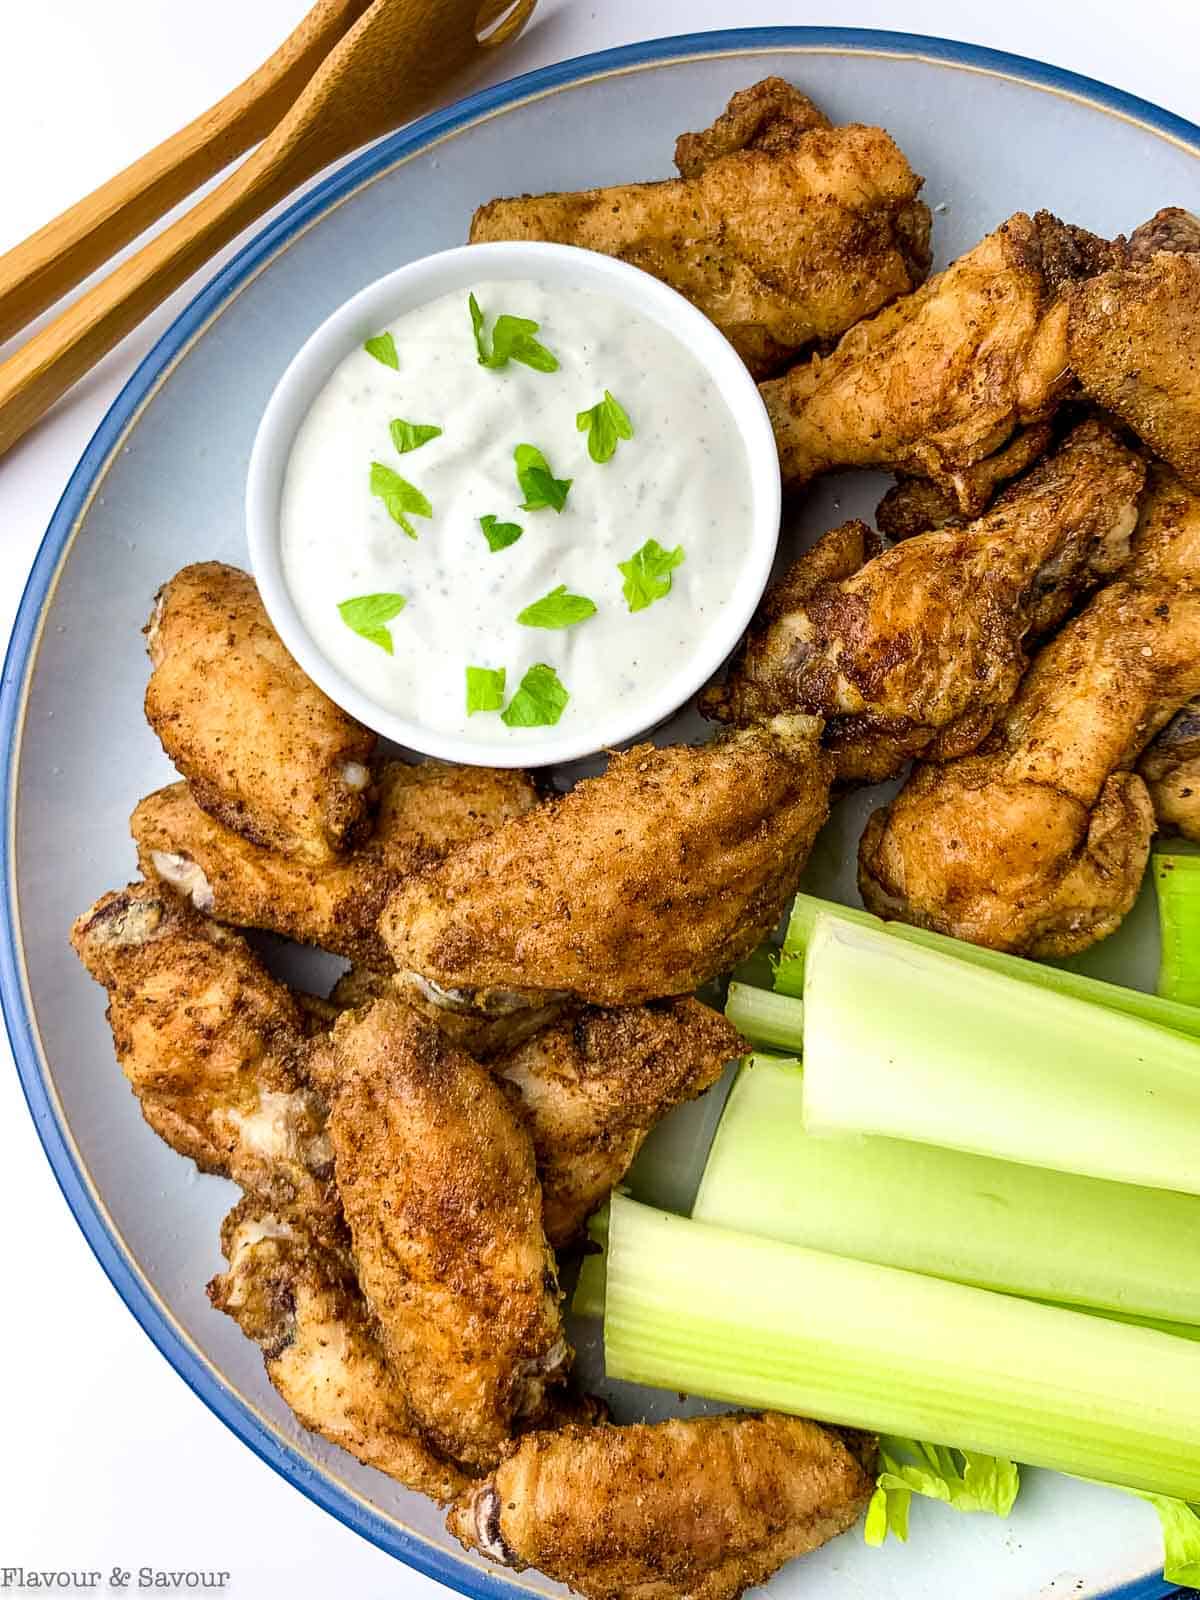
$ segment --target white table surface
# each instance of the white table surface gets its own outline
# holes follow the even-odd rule
[[[434,1593],[439,1586],[392,1561],[306,1501],[234,1439],[166,1365],[121,1305],[67,1212],[35,1136],[4,1043],[0,1043],[0,1210],[3,1257],[0,1326],[0,1567],[101,1569],[150,1567],[228,1571],[226,1593],[254,1600],[352,1595],[358,1600]],[[267,54],[306,9],[307,0],[124,0],[5,0],[0,28],[0,251],[11,245],[212,102]],[[498,57],[488,81],[597,48],[675,32],[751,24],[832,22],[949,35],[1041,58],[1123,87],[1200,121],[1196,67],[1200,12],[1194,0],[909,0],[862,0],[824,7],[794,0],[541,0],[538,22],[516,46]],[[6,637],[31,560],[68,474],[118,387],[192,292],[193,283],[125,343],[0,464],[0,627]]]

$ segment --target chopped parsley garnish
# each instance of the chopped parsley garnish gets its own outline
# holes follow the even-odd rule
[[[493,369],[504,368],[510,359],[547,374],[556,371],[559,364],[554,354],[534,338],[540,325],[534,321],[505,314],[498,315],[492,330],[490,343],[486,332],[484,315],[473,293],[469,297],[469,307],[479,365]]]
[[[382,499],[391,517],[411,539],[417,539],[417,534],[408,518],[408,513],[428,517],[432,517],[432,509],[429,501],[423,493],[393,470],[382,463],[374,462],[371,467],[370,486],[371,493]]]
[[[668,594],[672,586],[671,572],[684,561],[684,551],[681,545],[670,551],[666,550],[654,539],[650,539],[627,561],[618,563],[618,570],[624,575],[623,592],[630,612],[640,611]]]
[[[594,615],[597,609],[596,604],[589,598],[567,592],[565,585],[560,585],[522,610],[516,618],[518,623],[526,626],[550,629],[560,629],[572,626]]]
[[[559,480],[553,477],[549,464],[542,452],[532,445],[524,443],[515,446],[514,459],[518,483],[525,496],[520,508],[529,512],[550,508],[561,514],[573,479]]]
[[[468,716],[483,711],[499,711],[503,704],[506,676],[506,668],[493,669],[468,665],[466,669],[466,708]]]
[[[520,525],[510,522],[499,522],[494,514],[486,514],[479,519],[480,526],[490,549],[493,553],[507,548],[521,538],[523,530]]]
[[[553,726],[558,723],[570,697],[553,668],[543,663],[532,665],[525,673],[519,687],[502,714],[502,721],[509,727]]]
[[[407,453],[440,436],[443,431],[440,427],[430,424],[416,424],[398,418],[391,421],[390,426],[391,437],[399,454]]]
[[[577,413],[576,420],[577,431],[588,431],[588,451],[592,460],[602,464],[608,462],[615,453],[619,439],[630,440],[633,436],[633,429],[627,413],[606,388],[602,399],[589,409]]]
[[[394,370],[399,370],[398,355],[393,335],[386,332],[379,335],[368,338],[363,345],[364,350],[378,361]]]
[[[406,604],[406,597],[397,593],[376,593],[352,598],[339,603],[338,609],[342,619],[349,628],[364,639],[378,646],[390,655],[394,654],[391,633],[385,625],[401,613]]]

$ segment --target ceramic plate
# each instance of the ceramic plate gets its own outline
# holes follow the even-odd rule
[[[96,897],[135,874],[126,820],[135,800],[173,775],[140,713],[147,669],[141,633],[155,588],[185,562],[214,557],[245,564],[242,490],[255,424],[278,376],[308,333],[359,287],[409,259],[462,241],[474,206],[495,195],[668,176],[675,135],[708,123],[733,91],[771,72],[793,79],[835,118],[884,124],[925,177],[941,266],[1017,209],[1046,208],[1104,234],[1127,231],[1164,203],[1200,208],[1200,129],[1110,89],[1031,62],[936,40],[844,30],[765,29],[658,41],[568,62],[484,92],[376,146],[328,179],[258,237],[195,300],[141,366],[103,423],[72,479],[36,561],[13,635],[0,700],[5,800],[2,999],[19,1071],[46,1151],[80,1226],[131,1311],[178,1372],[246,1443],[319,1504],[398,1557],[470,1595],[555,1590],[533,1572],[509,1580],[459,1551],[432,1506],[299,1430],[266,1382],[258,1350],[206,1302],[203,1285],[220,1266],[217,1225],[234,1197],[229,1184],[198,1176],[148,1130],[113,1060],[102,995],[67,948],[69,922]],[[918,1504],[910,1545],[868,1551],[855,1533],[781,1572],[773,1594],[827,1600],[1117,1595],[1144,1600],[1163,1594],[1154,1514],[1130,1497],[1031,1471],[1015,1517],[1004,1523]],[[839,809],[814,855],[808,886],[853,898],[853,850],[872,792]],[[787,549],[849,515],[870,516],[883,483],[859,476],[820,485],[785,538]],[[1129,983],[1150,980],[1158,953],[1147,903],[1091,958],[1092,969]],[[660,1137],[675,1155],[667,1200],[685,1204],[716,1107],[711,1103],[676,1118]],[[318,956],[275,948],[270,957],[289,975],[314,987],[333,972]],[[625,1391],[616,1397],[621,1415],[667,1414],[677,1400]]]

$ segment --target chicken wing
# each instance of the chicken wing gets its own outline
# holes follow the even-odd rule
[[[222,1227],[222,1250],[230,1266],[207,1286],[212,1305],[235,1319],[244,1334],[261,1347],[268,1378],[302,1425],[334,1443],[364,1463],[443,1504],[465,1490],[469,1482],[457,1468],[440,1460],[422,1440],[402,1386],[388,1367],[379,1337],[345,1256],[314,1242],[290,1220],[247,1198],[230,1213]]]
[[[1014,693],[1027,664],[1025,642],[1059,623],[1074,599],[1127,559],[1145,467],[1104,425],[1091,420],[1074,429],[1058,452],[1004,492],[990,513],[967,527],[924,533],[860,565],[871,541],[862,523],[836,530],[803,556],[768,595],[725,684],[708,690],[700,705],[707,715],[740,723],[789,711],[827,717],[826,737],[842,781],[875,782],[894,775],[915,754],[945,761],[975,748]]]
[[[881,534],[896,542],[933,530],[963,526],[972,519],[960,508],[959,497],[952,488],[925,478],[901,476],[880,502],[876,512],[876,526]],[[1048,421],[1018,431],[1009,444],[962,474],[966,489],[963,498],[981,511],[988,507],[1000,486],[1020,476],[1045,455],[1051,444],[1054,428]]]
[[[287,652],[266,615],[252,577],[230,566],[210,561],[185,568],[159,591],[147,632],[152,671],[145,697],[145,714],[171,760],[190,783],[193,800],[218,821],[261,846],[319,863],[329,862],[368,834],[373,796],[368,765],[377,737],[338,708],[311,682]]]
[[[446,1524],[463,1545],[518,1571],[533,1566],[592,1600],[735,1600],[747,1588],[764,1583],[786,1561],[815,1550],[854,1524],[873,1493],[874,1442],[858,1435],[841,1436],[805,1419],[769,1413],[672,1420],[656,1425],[569,1427],[557,1433],[533,1433],[514,1445],[488,1481],[467,1489],[450,1509]]]
[[[503,1091],[487,1070],[449,1045],[438,1031],[395,998],[383,998],[366,1011],[343,1016],[309,1068],[330,1099],[328,1130],[360,1286],[380,1329],[380,1338],[426,1439],[440,1452],[470,1467],[493,1465],[518,1418],[536,1415],[548,1384],[565,1379],[570,1353],[562,1333],[554,1259],[546,1243],[532,1145]]]
[[[643,745],[612,757],[607,771],[462,849],[394,893],[379,925],[397,966],[450,989],[572,993],[599,1005],[624,1005],[690,991],[736,964],[773,928],[795,888],[816,834],[827,816],[831,764],[818,747],[820,725],[807,717],[780,718],[701,747]]]
[[[816,356],[760,386],[776,434],[785,484],[796,490],[820,473],[839,468],[876,467],[931,479],[952,491],[961,510],[975,516],[986,504],[996,476],[980,466],[1007,443],[1017,428],[1046,420],[1071,382],[1067,353],[1067,304],[1061,292],[1072,280],[1088,277],[1121,259],[1122,250],[1040,211],[1034,219],[1020,212],[923,287],[849,330],[829,357]]]
[[[568,1245],[626,1172],[650,1129],[673,1107],[704,1092],[717,1080],[727,1063],[747,1048],[734,1028],[717,1013],[690,997],[648,1005],[605,1009],[588,1007],[541,1032],[493,1064],[493,1071],[514,1090],[531,1135],[543,1192],[545,1232],[552,1247]]]
[[[143,799],[132,814],[131,827],[142,872],[185,894],[197,909],[234,926],[266,929],[337,953],[369,967],[387,968],[391,961],[375,927],[385,902],[398,884],[446,854],[448,850],[534,807],[539,797],[525,773],[430,762],[417,766],[390,760],[378,768],[379,809],[373,837],[342,860],[319,865],[258,846],[212,818],[193,801],[187,782],[176,783]]]
[[[206,1171],[230,1178],[277,1209],[301,1218],[317,1233],[336,1235],[340,1227],[323,1100],[306,1085],[303,1066],[309,1025],[297,998],[267,973],[239,936],[198,914],[175,895],[145,883],[107,894],[75,922],[70,939],[89,974],[106,987],[116,1056],[138,1099],[146,1121],[170,1146]]]
[[[873,813],[860,844],[859,885],[870,910],[988,946],[1036,956],[1059,956],[1079,951],[1115,930],[1138,894],[1155,820],[1145,782],[1131,770],[1143,748],[1200,689],[1200,503],[1185,494],[1176,481],[1159,473],[1141,517],[1127,573],[1106,588],[1040,652],[1018,695],[978,753],[943,766],[920,766],[891,805]]]
[[[535,238],[586,247],[629,261],[680,291],[719,326],[757,376],[767,373],[813,341],[832,338],[921,281],[929,268],[929,211],[916,197],[922,181],[883,129],[856,125],[834,128],[803,95],[776,77],[740,92],[709,131],[681,136],[676,153],[682,178],[584,191],[493,200],[475,212],[470,242]]]
[[[1200,843],[1200,699],[1192,701],[1175,716],[1143,754],[1136,769],[1147,785],[1159,828],[1163,831]]]

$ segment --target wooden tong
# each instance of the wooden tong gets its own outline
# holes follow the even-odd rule
[[[16,442],[60,396],[227,242],[323,167],[426,110],[479,54],[516,38],[538,0],[318,0],[292,34],[252,76],[200,117],[0,259],[0,343],[14,334],[187,195],[259,140],[259,147],[222,183],[0,363],[0,455]]]

